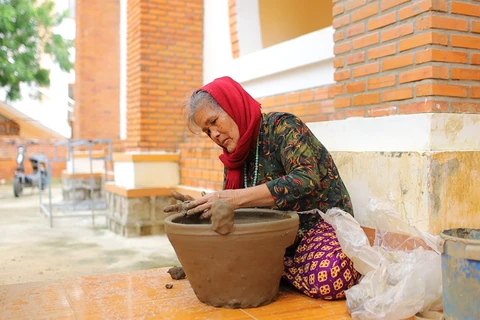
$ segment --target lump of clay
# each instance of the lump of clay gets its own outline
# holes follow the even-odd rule
[[[172,279],[176,280],[185,279],[186,275],[182,267],[172,267],[167,271],[170,275]]]
[[[224,235],[228,234],[233,231],[234,223],[234,209],[232,205],[228,202],[224,200],[216,200],[213,204],[210,210],[212,214],[211,219],[212,229],[218,233]]]

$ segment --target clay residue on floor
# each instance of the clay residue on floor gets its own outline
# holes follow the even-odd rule
[[[172,279],[177,280],[185,279],[186,277],[186,275],[182,267],[173,267],[169,269],[168,272],[170,275]]]
[[[147,236],[135,238],[124,238],[113,233],[106,228],[105,219],[99,216],[95,219],[96,224],[92,225],[91,218],[63,218],[54,220],[54,227],[50,228],[47,218],[39,212],[39,200],[37,190],[32,195],[29,189],[25,191],[25,195],[20,198],[14,198],[11,185],[2,185],[0,189],[0,285],[38,281],[56,280],[86,275],[112,273],[173,266],[179,264],[172,246],[166,236]],[[59,186],[52,188],[54,199],[61,201]]]

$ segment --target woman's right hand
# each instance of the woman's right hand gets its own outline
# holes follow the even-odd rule
[[[187,202],[195,200],[194,198],[189,195],[185,195],[178,192],[174,190],[171,191],[171,196],[175,199],[182,202],[172,205],[171,205],[164,207],[164,212],[167,213],[171,214],[178,213],[186,213],[186,209],[185,206],[189,203]]]

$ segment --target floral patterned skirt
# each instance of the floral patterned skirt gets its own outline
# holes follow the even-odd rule
[[[335,231],[332,226],[320,219],[310,230],[304,232],[297,246],[292,255],[286,254],[284,258],[284,264],[285,268],[283,277],[298,290],[311,297],[329,300],[341,299],[345,297],[345,291],[355,285],[361,276],[353,267],[353,263],[343,252],[338,241]]]

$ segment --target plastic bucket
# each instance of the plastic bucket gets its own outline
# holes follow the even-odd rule
[[[450,320],[476,320],[480,319],[480,229],[466,229],[461,228],[441,231],[439,245],[442,255],[442,271],[444,315],[445,319]]]

